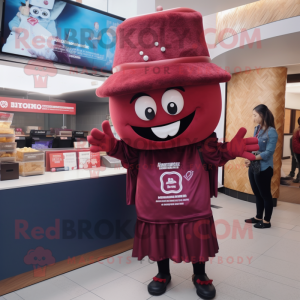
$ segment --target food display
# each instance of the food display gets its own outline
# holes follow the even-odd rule
[[[14,114],[12,113],[0,112],[0,132],[3,129],[9,129],[11,125],[13,118]]]
[[[45,172],[45,164],[44,159],[45,155],[44,152],[39,151],[35,149],[33,149],[29,147],[26,147],[22,148],[17,148],[16,154],[16,158],[19,163],[19,173],[21,176],[40,175],[44,174]]]
[[[8,142],[4,143],[0,143],[0,151],[15,151],[16,147],[16,142]]]
[[[44,152],[39,151],[35,149],[29,147],[26,147],[22,148],[17,148],[17,161],[44,161]]]
[[[2,161],[9,162],[14,162],[16,159],[16,155],[15,130],[12,128],[10,128],[14,114],[10,113],[0,112],[0,162],[4,162]]]
[[[11,134],[12,135],[8,134],[5,134],[1,135],[0,133],[0,146],[2,142],[3,143],[11,143],[15,141],[15,135]]]
[[[19,175],[22,176],[41,175],[45,173],[45,170],[44,161],[29,161],[25,162],[19,162]]]
[[[0,162],[5,161],[10,161],[14,162],[16,159],[16,151],[2,150],[0,150]]]
[[[10,128],[11,122],[1,122],[0,120],[0,128]]]
[[[10,134],[14,135],[15,134],[15,130],[12,128],[1,128],[0,126],[0,135],[5,134]],[[1,121],[0,123],[1,125]]]

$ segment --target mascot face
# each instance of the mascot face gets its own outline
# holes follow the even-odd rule
[[[115,128],[120,138],[133,148],[145,150],[165,149],[192,144],[207,138],[215,129],[219,121],[221,113],[221,93],[219,83],[215,84],[198,86],[184,86],[170,87],[166,89],[158,89],[135,94],[130,94],[110,97],[109,104],[111,118]]]
[[[30,0],[30,4],[32,5],[30,9],[30,13],[32,17],[40,17],[44,19],[49,19],[51,14],[50,10],[54,8],[53,7],[55,2],[55,0]]]

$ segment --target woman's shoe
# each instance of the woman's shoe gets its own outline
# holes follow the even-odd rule
[[[212,299],[214,298],[216,294],[216,290],[213,284],[212,283],[213,280],[210,280],[207,276],[206,274],[201,275],[197,275],[193,274],[192,279],[193,282],[196,288],[196,291],[197,295],[203,299]]]
[[[271,227],[271,223],[265,223],[262,221],[254,225],[255,228],[263,228],[261,229],[266,228],[270,228]]]
[[[261,222],[261,220],[258,220],[254,218],[250,218],[252,219],[246,219],[245,222],[248,223],[254,223],[255,224]]]
[[[148,285],[148,291],[151,295],[158,296],[164,294],[166,290],[167,286],[171,280],[171,275],[167,275],[162,273],[158,273]]]
[[[285,177],[281,177],[286,180],[290,180],[294,178],[295,174],[293,173],[288,173],[290,174]]]

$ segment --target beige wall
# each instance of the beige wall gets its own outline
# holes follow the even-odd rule
[[[236,33],[240,33],[243,28],[247,30],[253,28],[266,24],[293,17],[300,15],[300,0],[261,0],[256,2],[234,8],[217,13],[216,38],[216,44],[220,43],[223,40],[235,34],[234,33],[228,32],[223,35],[222,34],[219,39],[219,33],[227,28],[231,29]]]
[[[245,127],[247,131],[246,137],[253,137],[254,126],[252,114],[253,108],[259,104],[266,104],[272,112],[275,118],[275,124],[278,135],[278,140],[273,160],[274,164],[274,175],[272,179],[272,190],[273,198],[279,198],[280,173],[283,145],[284,117],[285,111],[285,94],[287,75],[287,68],[284,67],[268,68],[232,74],[232,79],[228,82],[227,91],[226,126],[225,140],[230,141],[241,127]],[[231,189],[249,194],[253,194],[248,177],[248,169],[244,167],[244,159],[238,157],[236,160],[230,161],[225,165],[224,174],[224,186]]]

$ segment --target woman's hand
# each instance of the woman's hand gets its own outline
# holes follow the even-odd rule
[[[245,166],[248,168],[250,165],[250,160],[246,159],[245,160]]]

